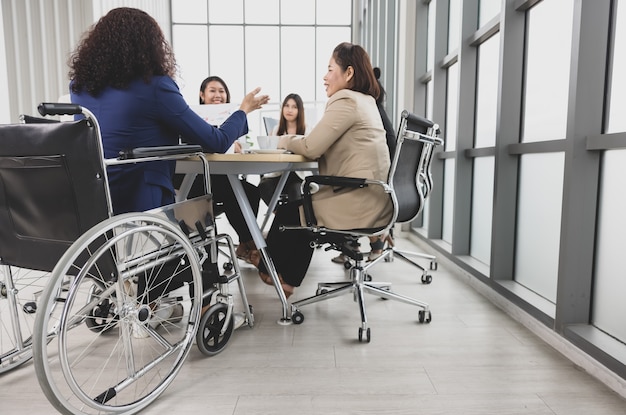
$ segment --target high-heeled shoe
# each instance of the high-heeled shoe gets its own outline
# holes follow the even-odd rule
[[[388,247],[394,247],[394,243],[393,238],[390,233],[380,236],[374,241],[370,242],[371,250],[368,256],[367,262],[373,261],[380,257],[383,253],[384,249],[384,245],[386,242]]]
[[[242,242],[238,245],[235,251],[237,258],[241,259],[248,263],[252,264],[251,260],[251,256],[254,251],[258,252],[255,244],[253,240],[249,240],[251,241]]]

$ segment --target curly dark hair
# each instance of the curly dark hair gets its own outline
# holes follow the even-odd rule
[[[95,97],[108,86],[119,89],[124,89],[134,80],[140,78],[147,82],[154,76],[164,75],[174,77],[176,70],[176,62],[173,52],[157,22],[144,11],[133,8],[122,7],[113,9],[100,19],[84,36],[69,60],[71,87],[73,93],[84,91]]]

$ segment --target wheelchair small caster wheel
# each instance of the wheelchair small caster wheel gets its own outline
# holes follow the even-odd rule
[[[328,289],[324,288],[319,288],[316,290],[316,294],[317,296],[325,294],[328,292]]]
[[[296,311],[292,313],[292,317],[291,317],[293,324],[297,324],[298,325],[303,323],[304,319],[304,315],[298,310],[296,310]]]
[[[365,341],[366,343],[370,343],[371,339],[371,334],[369,326],[365,331],[362,327],[360,327],[358,332],[358,336],[359,342],[361,342]],[[364,332],[365,334],[365,339],[364,336]]]
[[[365,274],[363,278],[365,282],[371,282],[372,280],[372,276],[368,274]]]
[[[430,311],[420,310],[418,313],[418,319],[420,323],[430,323],[432,319],[432,315],[431,315]]]
[[[228,305],[221,303],[217,303],[212,306],[205,312],[200,321],[196,335],[196,342],[199,350],[206,356],[212,356],[218,354],[224,349],[232,334],[234,327],[234,317],[232,313],[226,330],[222,333],[228,313]]]
[[[223,265],[223,269],[226,271],[232,271],[234,266],[232,262],[225,262]]]
[[[432,281],[432,276],[429,274],[424,274],[426,275],[422,275],[421,280],[422,283],[425,284],[430,284]]]
[[[438,263],[435,261],[431,261],[430,264],[430,270],[436,271],[438,268]]]

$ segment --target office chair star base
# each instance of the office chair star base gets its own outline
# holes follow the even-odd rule
[[[422,308],[418,313],[418,321],[421,323],[430,323],[432,319],[431,312],[427,303],[405,296],[392,292],[390,283],[382,282],[367,282],[365,281],[368,276],[367,270],[374,262],[363,267],[360,260],[357,264],[350,269],[350,281],[346,282],[319,283],[315,295],[296,302],[292,303],[292,322],[295,324],[301,324],[304,320],[304,315],[299,309],[299,307],[348,294],[352,294],[359,307],[361,318],[361,327],[359,327],[358,336],[359,341],[369,343],[371,339],[371,333],[368,323],[365,306],[365,293],[371,294],[386,300],[395,300]]]

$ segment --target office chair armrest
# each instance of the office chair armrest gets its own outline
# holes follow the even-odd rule
[[[336,187],[335,191],[340,191],[346,188],[363,188],[372,185],[382,186],[385,192],[391,192],[391,188],[385,182],[377,180],[361,178],[338,176],[314,175],[306,176],[302,186],[303,200],[302,199],[304,215],[307,227],[317,227],[317,222],[312,204],[312,197],[311,184],[326,185]]]
[[[367,187],[366,179],[350,177],[334,176],[312,175],[305,177],[305,184],[304,182],[305,189],[309,189],[309,185],[312,183],[316,183],[320,185],[327,185],[344,188],[344,187],[357,188]]]

